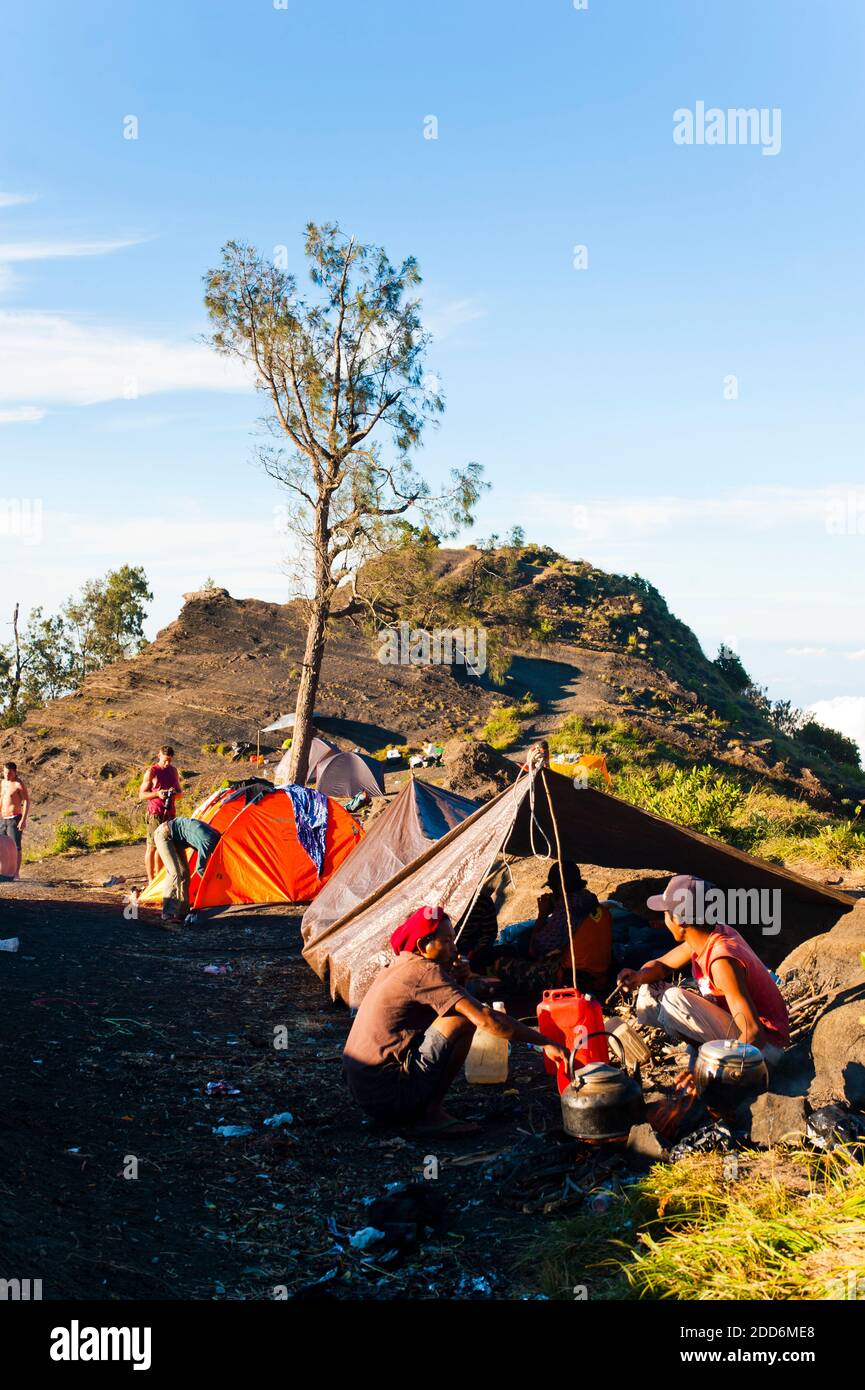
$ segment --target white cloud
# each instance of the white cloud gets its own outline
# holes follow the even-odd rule
[[[184,592],[198,589],[208,574],[236,597],[251,597],[285,603],[292,589],[286,573],[294,542],[285,532],[278,506],[266,506],[233,515],[206,515],[190,497],[180,494],[171,498],[170,511],[124,515],[92,513],[53,510],[50,505],[40,509],[38,539],[12,533],[2,542],[10,552],[20,546],[20,556],[26,563],[27,583],[21,606],[29,612],[37,604],[52,612],[87,579],[123,564],[143,565],[156,595],[147,629],[150,635],[177,616]]]
[[[0,409],[0,425],[20,423],[35,423],[43,419],[46,413],[44,409],[32,406],[21,406],[9,409]]]
[[[140,244],[143,238],[96,241],[55,241],[34,239],[26,241],[0,243],[0,263],[8,263],[63,258],[86,257],[102,255]]]
[[[846,654],[848,660],[853,661],[860,661],[865,660],[865,648],[863,648]]]
[[[820,701],[811,706],[808,713],[820,722],[854,739],[858,744],[863,762],[865,764],[865,696],[839,696],[828,700]]]
[[[7,192],[0,192],[0,208],[10,207],[35,202],[38,195],[32,194],[11,193]]]
[[[519,500],[528,524],[554,526],[560,533],[563,526],[569,526],[574,532],[589,533],[595,541],[609,539],[624,540],[642,538],[663,532],[673,541],[687,539],[698,540],[712,528],[731,527],[753,531],[768,531],[803,523],[819,523],[827,529],[831,506],[848,496],[849,488],[839,484],[817,488],[756,487],[716,497],[657,496],[589,497],[576,505],[571,497],[551,494],[531,493]]]
[[[85,323],[38,311],[0,311],[0,401],[84,405],[169,391],[211,391],[251,389],[250,377],[237,361],[222,358],[202,344],[139,335],[129,331]]]
[[[807,646],[801,647],[791,647],[786,649],[786,654],[795,657],[801,657],[803,658],[825,656],[827,653],[827,648],[823,647]]]
[[[436,342],[443,341],[464,324],[475,321],[485,316],[486,310],[473,299],[462,299],[445,303],[437,308],[433,307],[428,310],[425,316],[426,326]]]

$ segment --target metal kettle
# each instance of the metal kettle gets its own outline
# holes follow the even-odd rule
[[[632,1076],[620,1068],[604,1062],[592,1062],[576,1070],[560,1096],[564,1130],[572,1137],[596,1143],[626,1139],[632,1126],[645,1118],[645,1103],[638,1075]]]

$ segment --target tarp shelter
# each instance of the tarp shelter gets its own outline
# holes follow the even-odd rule
[[[424,851],[478,809],[478,803],[411,776],[391,803],[373,822],[355,853],[343,863],[304,914],[302,925],[304,954],[314,967],[316,943],[338,918],[343,918]]]
[[[260,732],[277,732],[286,731],[294,728],[296,720],[296,713],[291,713],[286,715],[282,715],[276,720],[267,726],[262,727]],[[321,717],[320,713],[316,711],[312,715],[313,720]]]
[[[190,907],[194,910],[237,904],[257,904],[281,902],[309,903],[363,838],[362,828],[339,803],[326,797],[326,824],[318,834],[322,853],[320,873],[311,853],[301,842],[301,835],[310,844],[310,835],[303,825],[298,826],[292,792],[300,793],[299,805],[312,795],[305,788],[275,788],[263,779],[253,779],[218,790],[191,814],[219,831],[222,837],[206,864],[203,876],[193,872],[190,884]],[[164,871],[160,872],[138,900],[142,905],[158,905],[162,898]]]
[[[563,858],[615,869],[648,869],[693,873],[723,888],[780,890],[783,919],[811,920],[810,930],[801,930],[801,937],[826,928],[828,912],[835,918],[855,905],[850,897],[749,855],[726,844],[642,810],[610,794],[591,788],[576,788],[571,779],[546,769],[535,774],[524,772],[518,780],[402,868],[307,945],[303,955],[322,980],[327,978],[332,996],[357,1007],[378,970],[390,959],[389,934],[413,911],[423,905],[443,905],[458,924],[498,855],[556,857],[555,817]],[[820,926],[814,926],[815,910],[821,917]]]

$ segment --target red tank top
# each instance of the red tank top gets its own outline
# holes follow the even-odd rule
[[[692,955],[692,972],[701,992],[715,1003],[726,1007],[722,991],[715,986],[711,977],[714,962],[724,957],[738,961],[745,971],[747,987],[762,1025],[781,1046],[789,1045],[789,1022],[783,998],[769,971],[740,933],[730,926],[722,925],[711,933],[701,959]]]
[[[175,792],[180,785],[177,771],[172,763],[163,767],[155,763],[150,770],[150,779],[157,789],[161,790],[170,789]],[[154,798],[147,801],[147,812],[152,815],[161,815],[163,820],[172,819],[175,813],[174,796],[172,795],[164,804],[162,798]]]

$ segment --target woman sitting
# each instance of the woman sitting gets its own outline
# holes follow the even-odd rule
[[[538,898],[536,920],[514,939],[505,943],[498,941],[480,953],[471,953],[472,968],[500,980],[504,992],[512,995],[540,997],[544,990],[570,984],[575,970],[577,987],[586,992],[596,993],[604,990],[609,976],[612,953],[612,921],[610,913],[587,887],[579,867],[574,861],[564,861],[561,871],[558,862],[551,865],[546,884],[547,891]],[[571,962],[571,949],[568,916],[573,937],[573,968]]]

